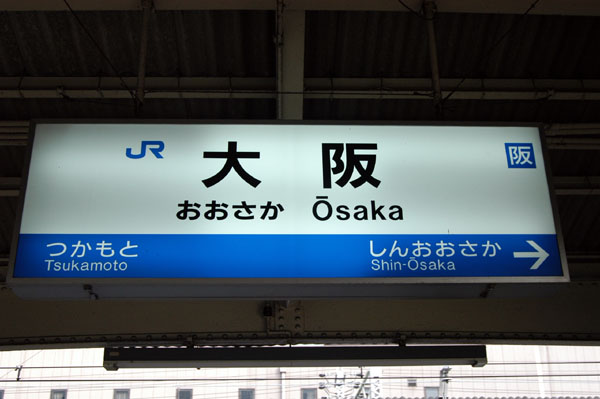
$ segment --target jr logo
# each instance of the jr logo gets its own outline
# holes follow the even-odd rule
[[[163,141],[142,141],[141,144],[140,154],[133,154],[132,148],[126,148],[126,156],[132,159],[136,159],[145,158],[147,149],[152,152],[155,157],[161,160],[163,157],[161,153],[164,149],[165,145]]]

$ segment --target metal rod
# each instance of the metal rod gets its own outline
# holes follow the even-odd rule
[[[436,112],[436,116],[440,119],[443,117],[442,112],[442,98],[440,78],[435,35],[434,24],[434,15],[436,7],[434,0],[424,0],[423,7],[425,13],[428,35],[428,39],[430,62],[432,77],[433,92],[434,104]]]
[[[277,80],[277,119],[283,119],[283,44],[283,12],[284,4],[283,0],[277,0],[276,21],[276,33],[275,42],[276,48]]]
[[[600,101],[600,80],[585,80],[581,82],[567,79],[528,80],[524,79],[467,79],[458,91],[453,94],[453,99],[487,101],[493,100],[546,101]],[[431,78],[380,78],[305,78],[303,84],[288,88],[281,93],[286,97],[303,96],[308,99],[363,99],[384,100],[405,99],[431,101]],[[144,98],[163,99],[200,98],[277,98],[277,78],[253,77],[160,77],[144,76]],[[99,77],[35,77],[29,76],[24,78],[19,89],[20,77],[0,77],[0,98],[31,99],[41,98],[48,99],[86,99],[130,99],[130,93],[122,87],[118,77],[106,77],[98,84]],[[548,135],[557,136],[566,134],[589,135],[600,135],[600,124],[574,124],[559,124],[554,126]],[[459,82],[455,79],[440,79],[443,97]],[[121,78],[129,85],[135,87],[137,83],[135,76]],[[0,123],[0,133],[10,128],[13,133],[14,126],[10,126]],[[591,88],[582,91],[581,85]],[[281,84],[285,87],[285,78]]]
[[[143,17],[142,24],[140,43],[138,74],[136,96],[138,106],[143,104],[144,98],[144,90],[146,69],[147,47],[150,15],[152,8],[152,0],[142,0]]]
[[[427,88],[420,90],[368,90],[356,89],[314,90],[310,89],[278,92],[269,86],[264,88],[234,89],[202,87],[179,88],[175,87],[157,88],[148,88],[148,78],[146,78],[144,98],[178,100],[187,98],[192,99],[217,98],[226,99],[276,99],[279,94],[288,96],[299,95],[306,99],[320,99],[324,100],[337,99],[347,100],[352,99],[366,99],[383,101],[401,99],[430,101],[432,98]],[[491,89],[489,90],[472,90],[455,92],[452,99],[486,101],[500,100],[531,101],[541,100],[548,101],[578,101],[585,96],[588,101],[600,101],[600,92],[589,93],[577,92],[558,92],[548,99],[542,92],[526,91],[500,91]],[[130,98],[129,91],[122,89],[94,89],[90,88],[74,89],[64,89],[61,96],[53,89],[33,88],[19,91],[0,89],[0,99],[48,99],[63,100],[67,95],[69,99],[97,99],[101,100],[124,99]],[[574,131],[552,131],[553,136],[570,134],[587,135],[598,135],[600,131],[587,129]],[[450,92],[443,90],[442,95]],[[0,128],[0,133],[6,129]]]

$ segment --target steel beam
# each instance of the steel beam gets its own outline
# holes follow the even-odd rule
[[[144,91],[145,87],[146,69],[148,39],[148,35],[150,20],[150,16],[153,5],[153,0],[141,0],[142,12],[142,22],[140,38],[140,45],[138,65],[138,71],[136,95],[136,105],[139,106],[143,105],[145,92]]]
[[[27,301],[17,298],[8,290],[0,290],[0,305],[3,310],[3,327],[0,331],[0,350],[45,347],[183,345],[198,346],[315,343],[347,344],[360,343],[404,343],[408,344],[427,343],[577,343],[600,343],[600,310],[597,304],[600,299],[600,291],[595,283],[578,282],[552,285],[498,285],[489,289],[487,297],[452,299],[432,295],[426,299],[403,299],[393,298],[341,300],[324,299],[302,301],[306,322],[304,332],[272,331],[266,328],[263,315],[264,301],[254,300],[209,301],[205,300],[129,300]]]
[[[431,100],[431,80],[418,78],[409,79],[375,78],[301,78],[303,74],[303,30],[304,12],[290,12],[289,47],[283,46],[282,57],[286,59],[278,92],[275,78],[147,77],[144,86],[145,98],[155,99],[208,98],[228,98],[241,99],[264,98],[275,99],[279,94],[287,101],[297,120],[301,113],[301,99],[365,99],[392,100],[396,99]],[[502,79],[467,79],[453,95],[452,100],[531,100],[600,101],[600,80]],[[85,77],[0,77],[0,98],[31,99],[129,99],[131,95],[128,90],[123,89],[119,78]],[[460,80],[454,79],[440,79],[442,97],[454,90]],[[129,77],[123,79],[130,88],[136,85],[137,78]]]
[[[354,11],[384,11],[407,12],[406,8],[396,0],[286,0],[286,7],[290,10],[331,10]],[[274,0],[155,0],[155,6],[157,10],[274,10],[276,6]],[[531,4],[531,0],[437,0],[439,12],[466,13],[482,13],[523,14]],[[529,13],[541,15],[565,15],[596,16],[600,15],[600,2],[593,0],[543,0]],[[140,10],[140,4],[138,0],[70,0],[70,4],[75,10],[86,11],[113,11]],[[62,0],[0,0],[0,11],[64,11],[66,8]],[[422,0],[403,0],[411,9],[419,9]]]
[[[559,91],[571,91],[592,92],[600,90],[600,79],[585,79],[581,80],[573,79],[495,79],[491,78],[481,79],[470,78],[462,81],[462,79],[442,78],[440,82],[442,90],[451,90],[460,85],[459,91],[530,91],[534,92]],[[305,78],[306,89],[316,91],[337,90],[341,91],[348,90],[376,90],[381,91],[394,90],[401,91],[422,90],[431,87],[431,81],[427,78],[389,78],[385,77],[375,78],[338,78]]]
[[[573,176],[569,177],[559,176],[554,176],[553,179],[554,190],[557,195],[581,195],[585,196],[594,195],[600,195],[600,176]]]
[[[546,141],[549,149],[554,150],[600,150],[600,138],[581,138],[559,137],[549,137]]]
[[[283,89],[283,74],[284,70],[283,49],[283,28],[284,20],[283,22],[284,0],[276,0],[275,25],[276,68],[276,86],[277,90],[276,97],[276,105],[277,119],[283,119],[283,97],[282,93]]]
[[[546,126],[545,130],[548,148],[552,150],[600,150],[600,124],[585,123],[583,124],[555,124]],[[29,123],[26,121],[0,121],[0,146],[25,146],[28,142]],[[220,91],[209,89],[210,94],[215,96],[211,98],[231,98],[231,94]],[[272,94],[252,89],[248,90],[242,90],[242,92],[252,92],[258,95],[264,95],[268,98],[274,98]],[[561,189],[560,195],[573,195],[576,191],[572,187],[567,190]],[[155,82],[156,87],[164,87],[165,81],[168,82],[170,78],[163,80],[159,78],[159,82]],[[239,86],[256,87],[250,82],[237,83]],[[173,92],[173,96],[168,98],[183,98]],[[191,83],[190,87],[198,87],[201,85]],[[13,191],[10,196],[17,195]],[[205,79],[200,79],[203,83]],[[272,81],[266,78],[266,81]],[[123,91],[124,96],[127,93]],[[588,186],[582,189],[588,189]],[[158,85],[162,82],[162,86]]]
[[[305,12],[302,10],[285,10],[283,14],[283,45],[282,54],[283,68],[282,85],[279,93],[282,99],[282,119],[293,120],[299,120],[303,119],[303,112],[304,70]]]
[[[0,197],[18,197],[21,189],[21,185],[22,179],[19,177],[0,177]]]
[[[596,135],[600,136],[600,124],[594,123],[578,123],[568,124],[556,123],[558,124],[553,124],[546,127],[545,132],[547,137],[560,136],[569,136],[573,135],[582,136]]]
[[[29,125],[29,121],[0,121],[0,146],[22,146],[27,145],[28,139]]]
[[[479,90],[477,91],[458,91],[453,93],[452,100],[504,100],[527,101],[545,100],[576,101],[600,101],[600,92],[536,92]],[[99,90],[91,89],[28,89],[14,90],[0,89],[0,98],[21,99],[131,99],[131,93],[124,89],[103,89]],[[356,99],[391,100],[431,100],[430,88],[426,91],[395,91],[391,90],[351,91],[332,90],[326,91],[305,91],[304,95],[300,92],[283,92],[283,96],[298,96],[307,99],[339,99],[343,100]],[[175,89],[169,90],[147,90],[143,98],[148,99],[274,99],[278,96],[276,91],[236,90],[237,91],[200,89],[188,90]],[[449,90],[441,92],[442,96],[449,94]]]
[[[430,64],[432,78],[433,100],[436,113],[438,119],[442,119],[443,108],[442,107],[442,97],[441,86],[438,62],[438,57],[435,32],[434,23],[434,17],[436,10],[436,4],[434,0],[425,0],[423,3],[423,9],[425,14],[428,36],[428,44]]]

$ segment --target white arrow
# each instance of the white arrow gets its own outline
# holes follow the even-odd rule
[[[525,241],[532,246],[537,252],[513,252],[513,256],[516,258],[538,258],[536,262],[532,265],[530,269],[534,270],[538,269],[541,264],[549,257],[549,253],[548,253],[543,249],[535,242],[532,240]]]

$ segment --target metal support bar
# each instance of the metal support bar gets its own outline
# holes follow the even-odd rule
[[[545,129],[545,133],[547,137],[558,136],[563,136],[576,135],[581,136],[596,135],[600,136],[600,124],[587,123],[578,123],[574,124],[553,124],[549,126]]]
[[[484,101],[488,100],[525,101],[547,100],[576,101],[596,101],[600,100],[600,92],[589,93],[583,92],[537,92],[479,90],[475,91],[469,91],[455,92],[452,96],[452,101],[461,100],[477,100]],[[363,91],[349,91],[331,90],[329,91],[307,91],[303,98],[308,99],[361,99],[384,100],[431,100],[431,96],[428,92],[412,90],[408,91],[383,91],[379,90]],[[441,98],[447,95],[452,91],[448,90],[442,90]]]
[[[423,7],[427,25],[429,54],[432,79],[433,99],[437,118],[442,119],[443,118],[441,85],[439,71],[437,50],[434,23],[434,16],[436,8],[435,0],[424,0]]]
[[[600,124],[586,123],[582,124],[555,124],[545,127],[548,148],[552,150],[600,150]],[[28,144],[29,123],[25,121],[0,121],[0,146],[23,146]],[[255,98],[275,98],[273,92],[266,91],[262,92],[257,88],[261,86],[266,87],[273,83],[273,79],[265,78],[260,79],[244,78],[233,78],[231,83],[241,91],[238,97],[234,93],[233,98],[246,98],[253,94]],[[194,91],[182,94],[160,91],[161,94],[172,93],[171,97],[164,98],[199,98],[209,94],[212,98],[231,98],[231,94],[209,89],[208,92],[198,93]],[[217,87],[223,82],[223,78],[185,78],[187,86],[195,89],[201,87]],[[150,78],[153,90],[167,90],[173,82],[171,78]],[[362,79],[355,81],[351,79],[354,85],[363,85],[369,83]],[[129,94],[123,90],[123,98],[129,98]],[[404,79],[401,84],[408,84]],[[350,83],[346,82],[345,85],[349,87]],[[314,82],[314,79],[306,79]],[[200,97],[194,97],[197,93]],[[52,80],[51,78],[40,78]],[[93,93],[98,94],[94,89]],[[112,83],[118,85],[116,81]],[[89,78],[80,78],[86,80]]]
[[[565,177],[555,176],[553,179],[553,183],[556,195],[582,195],[586,196],[591,195],[600,195],[600,176],[581,176]]]
[[[0,197],[18,197],[20,192],[21,186],[21,178],[17,177],[0,177]]]
[[[204,98],[276,98],[279,87],[283,87],[285,96],[294,99],[365,99],[388,100],[402,99],[417,100],[431,100],[431,80],[418,78],[303,78],[303,13],[289,12],[290,27],[289,38],[290,47],[284,46],[287,63],[282,75],[282,81],[278,83],[278,78],[263,78],[189,77],[185,78],[169,77],[144,77],[144,98],[161,99]],[[600,101],[600,80],[542,79],[467,79],[453,95],[452,100],[509,100],[532,101],[536,100],[589,101]],[[0,98],[33,99],[42,98],[63,100],[65,95],[72,99],[86,98],[97,99],[130,99],[130,93],[122,88],[119,78],[107,77],[101,79],[94,77],[0,77]],[[458,83],[458,79],[440,79],[441,95],[447,95]],[[137,86],[137,77],[124,77],[127,86]],[[560,125],[562,131],[569,125]]]
[[[458,91],[453,94],[452,100],[476,100],[483,101],[494,100],[535,101],[539,100],[556,101],[600,101],[600,91],[594,92],[571,91],[565,92],[501,91],[491,90]],[[210,89],[206,88],[188,89],[183,88],[151,89],[146,85],[144,99],[232,99],[274,99],[278,97],[275,89],[232,89]],[[351,99],[382,100],[431,100],[430,88],[424,88],[420,90],[342,90],[309,90],[294,92],[284,91],[286,96],[296,96],[306,99],[334,99],[347,100]],[[55,89],[0,89],[0,98],[25,99],[64,99],[65,95],[72,99],[128,99],[132,97],[126,89],[64,89],[60,95]],[[441,96],[449,94],[450,90],[442,90]]]
[[[546,140],[548,148],[552,150],[600,150],[600,138],[594,138],[592,137],[583,139],[581,138],[569,138],[560,137],[562,138],[551,137]]]
[[[283,63],[283,14],[284,4],[283,0],[276,0],[276,11],[275,16],[276,20],[275,22],[276,32],[274,40],[275,40],[276,52],[276,64],[277,70],[276,74],[277,84],[277,119],[283,119],[283,70],[284,72]]]
[[[380,11],[407,12],[407,8],[403,7],[398,1],[388,0],[289,0],[289,9],[300,10],[357,11]],[[274,10],[273,0],[179,0],[175,1],[167,0],[157,1],[156,9],[161,10]],[[523,12],[531,2],[530,0],[505,0],[499,1],[462,0],[458,1],[441,1],[438,12],[465,13],[506,14],[518,14]],[[600,3],[593,0],[580,0],[558,1],[542,1],[529,13],[536,15],[576,15],[589,17],[600,15]],[[74,10],[87,11],[115,11],[138,10],[136,1],[110,0],[69,0]],[[64,11],[64,5],[60,1],[37,0],[0,0],[0,11]],[[420,0],[403,0],[407,5],[414,9],[419,8]]]
[[[12,189],[0,188],[0,197],[18,197],[20,193],[20,190],[16,189]]]
[[[27,145],[28,141],[29,122],[25,121],[0,121],[0,146],[22,146]]]
[[[137,104],[142,106],[144,99],[144,89],[146,69],[147,50],[148,40],[148,35],[150,16],[153,4],[153,0],[142,0],[141,3],[143,12],[140,39],[139,61],[138,68],[137,87],[136,94]]]
[[[305,16],[305,12],[300,10],[286,10],[283,16],[283,21],[284,39],[283,48],[282,91],[281,95],[282,101],[282,118],[288,120],[303,120],[304,80]]]

